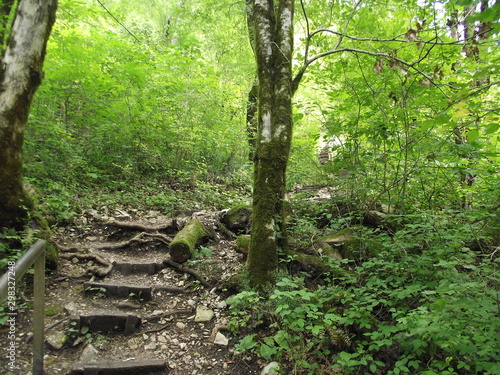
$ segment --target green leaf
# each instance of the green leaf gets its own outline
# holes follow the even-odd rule
[[[500,127],[500,123],[497,123],[493,122],[495,123],[490,123],[486,126],[484,131],[485,135],[488,135],[497,132]]]
[[[261,345],[259,348],[259,353],[264,359],[269,360],[277,353],[277,348],[273,347],[271,347],[265,344],[261,344]]]
[[[244,337],[235,347],[238,352],[244,352],[253,348],[257,345],[257,342],[254,340],[255,334],[251,334]]]

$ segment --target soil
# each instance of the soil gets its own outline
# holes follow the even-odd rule
[[[151,359],[166,360],[170,374],[187,375],[233,374],[238,375],[258,374],[265,365],[248,355],[236,354],[234,347],[243,337],[227,329],[230,316],[226,300],[229,295],[225,282],[242,269],[244,259],[234,251],[234,240],[216,229],[221,213],[203,212],[192,215],[211,228],[212,238],[183,266],[193,273],[183,272],[162,262],[169,258],[167,241],[192,217],[178,217],[173,222],[174,227],[166,225],[159,231],[153,230],[173,221],[157,212],[125,212],[121,210],[100,212],[93,210],[82,215],[70,225],[58,229],[54,234],[61,256],[58,268],[48,276],[46,283],[46,308],[45,325],[46,329],[45,362],[46,374],[54,375],[67,374],[75,363],[104,360],[125,361]],[[8,368],[2,352],[0,363],[0,374],[9,371],[17,375],[31,375],[31,306],[30,287],[19,288],[18,304],[20,308],[16,320],[16,360],[14,369]],[[134,314],[142,320],[136,332],[126,334],[109,328],[111,332],[84,328],[78,334],[68,337],[61,349],[53,341],[55,337],[71,333],[70,316],[100,315]],[[102,290],[85,290],[83,283],[88,281],[152,287],[152,297],[150,301],[132,293],[127,297],[115,297]],[[161,236],[147,236],[147,240],[134,242],[123,248],[109,249],[135,237],[139,231],[110,224],[113,220],[141,224]],[[154,273],[142,270],[129,274],[117,271],[117,263],[145,264],[157,263]],[[212,311],[214,317],[206,321],[195,321],[196,314],[201,308]],[[0,346],[8,348],[7,329],[0,326]],[[99,264],[99,260],[115,265],[106,277],[99,277],[95,270],[106,271],[106,264]],[[214,342],[215,334],[219,339]]]

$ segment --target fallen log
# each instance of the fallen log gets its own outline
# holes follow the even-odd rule
[[[176,235],[169,246],[170,255],[173,261],[177,263],[184,263],[190,258],[196,246],[207,240],[209,236],[208,232],[200,221],[196,219],[193,219],[180,231]]]
[[[292,261],[298,264],[300,268],[316,276],[319,276],[323,274],[328,274],[337,277],[342,278],[355,275],[352,271],[347,270],[340,267],[331,267],[326,260],[315,255],[306,254],[298,251],[288,250],[287,255]],[[247,236],[239,236],[240,241],[237,240],[237,252],[242,254],[247,255],[250,247],[250,242]],[[334,258],[338,261],[337,254],[333,248],[332,250],[332,254],[324,254],[330,258]]]

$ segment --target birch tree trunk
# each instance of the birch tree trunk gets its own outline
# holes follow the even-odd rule
[[[252,0],[253,12],[255,47],[259,86],[258,93],[258,131],[256,145],[254,173],[253,208],[250,249],[248,259],[248,268],[250,284],[260,290],[273,283],[278,264],[278,251],[287,249],[287,240],[283,209],[286,184],[286,172],[292,136],[292,76],[293,24],[294,4],[293,0]]]
[[[22,173],[22,149],[24,138],[24,132],[33,96],[42,80],[43,74],[42,70],[47,42],[55,19],[57,0],[19,0],[7,47],[2,59],[2,67],[0,71],[0,228],[18,225],[26,215],[26,208],[31,206],[31,202],[23,188]]]

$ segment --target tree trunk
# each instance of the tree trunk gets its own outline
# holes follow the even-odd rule
[[[261,290],[274,283],[275,274],[278,264],[278,251],[288,249],[283,207],[286,185],[285,177],[292,137],[292,78],[293,20],[294,4],[293,0],[253,0],[255,55],[257,64],[259,88],[258,93],[258,127],[254,171],[253,209],[250,252],[248,258],[249,284]]]
[[[250,162],[254,160],[256,144],[257,130],[257,113],[258,91],[258,82],[256,78],[249,92],[247,101],[246,116],[246,125],[247,135],[249,147],[249,160]]]
[[[42,70],[47,42],[55,19],[57,0],[20,0],[18,5],[7,48],[2,60],[2,69],[0,73],[0,227],[11,227],[19,224],[26,215],[26,208],[31,206],[31,202],[23,188],[22,173],[22,149],[24,137],[24,131],[33,95],[40,84],[43,76]]]

